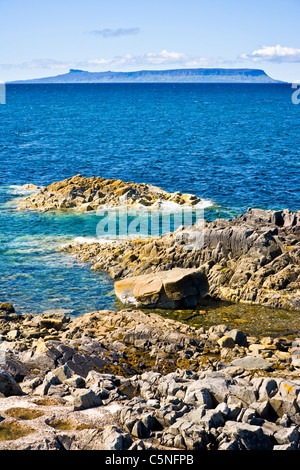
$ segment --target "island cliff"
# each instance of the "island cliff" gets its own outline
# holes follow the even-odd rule
[[[149,70],[127,72],[115,72],[111,71],[99,72],[90,72],[76,69],[72,69],[67,73],[56,76],[11,82],[18,84],[26,83],[24,84],[71,83],[171,83],[270,83],[283,83],[268,76],[263,70],[257,69],[246,69],[200,68],[192,69]]]

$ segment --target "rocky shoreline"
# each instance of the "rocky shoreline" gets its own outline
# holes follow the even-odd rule
[[[107,243],[73,242],[63,247],[63,251],[71,253],[80,260],[90,263],[93,269],[107,271],[114,280],[131,279],[130,296],[123,292],[119,296],[122,300],[130,299],[132,305],[133,292],[136,276],[153,275],[152,279],[148,277],[141,290],[147,294],[134,300],[137,306],[164,307],[166,303],[166,297],[161,285],[152,293],[152,288],[159,276],[163,283],[173,269],[194,269],[197,277],[201,269],[201,285],[194,285],[195,294],[178,293],[188,303],[194,303],[202,297],[208,297],[213,299],[254,304],[293,310],[300,310],[300,211],[292,212],[288,209],[276,211],[249,208],[245,213],[231,219],[217,219],[211,222],[200,219],[190,227],[182,226],[173,232],[156,237],[141,239],[132,239]],[[159,208],[164,201],[173,202],[180,206],[194,207],[202,201],[198,196],[177,193],[168,193],[160,188],[145,184],[127,183],[120,180],[109,180],[99,177],[88,178],[78,175],[73,177],[36,190],[33,194],[20,200],[19,210],[34,210],[38,211],[65,210],[95,211],[100,208],[121,206],[122,202],[128,206]],[[174,295],[168,302],[175,303]],[[151,297],[149,302],[149,284]]]
[[[195,307],[200,299],[228,300],[243,303],[255,304],[296,311],[300,309],[300,212],[249,209],[246,213],[232,219],[221,219],[178,229],[161,237],[108,243],[69,243],[62,250],[91,265],[93,269],[107,271],[115,282],[115,293],[125,306],[118,311],[103,310],[72,317],[58,313],[37,315],[17,314],[10,303],[0,304],[0,450],[255,450],[300,450],[300,337],[255,337],[221,323],[205,329],[164,318],[150,310],[156,308]],[[159,207],[163,200],[193,206],[202,201],[195,196],[178,193],[169,194],[159,188],[100,178],[85,178],[77,176],[40,189],[20,202],[19,210],[96,210],[104,205],[117,206],[124,199],[130,205]],[[200,247],[191,242],[200,230],[203,242]]]
[[[73,318],[60,314],[23,315],[15,313],[11,304],[0,304],[0,450],[151,450],[155,449],[202,450],[300,450],[300,338],[251,337],[236,329],[230,329],[221,323],[206,330],[138,310],[104,311],[94,312]]]

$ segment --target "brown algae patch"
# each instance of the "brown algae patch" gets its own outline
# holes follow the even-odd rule
[[[76,429],[76,425],[70,420],[63,420],[57,419],[53,419],[46,422],[48,425],[57,430],[63,431],[67,431]]]
[[[56,430],[63,431],[72,431],[76,430],[78,431],[88,429],[95,429],[95,426],[87,424],[82,424],[84,423],[78,424],[74,423],[74,421],[70,420],[56,419],[52,419],[47,421],[48,425]]]
[[[61,406],[63,403],[64,405],[64,400],[60,400],[50,397],[42,397],[34,400],[34,402],[36,405],[45,406]]]
[[[14,407],[16,408],[11,408],[6,410],[5,413],[6,414],[11,417],[14,418],[22,420],[32,420],[40,417],[44,415],[44,412],[35,409],[19,407]]]
[[[5,422],[0,424],[0,441],[13,440],[15,440],[33,433],[37,431],[27,426],[21,425],[19,423],[13,422],[5,423]]]
[[[198,309],[190,310],[170,310],[152,309],[151,312],[160,314],[162,317],[173,319],[197,328],[203,327],[204,329],[208,329],[212,326],[222,323],[226,324],[230,328],[242,328],[247,335],[260,337],[264,336],[279,337],[277,336],[294,337],[300,336],[300,315],[299,311],[287,310],[280,308],[266,307],[257,305],[241,303],[230,303],[221,301],[219,302],[209,302],[201,304]]]

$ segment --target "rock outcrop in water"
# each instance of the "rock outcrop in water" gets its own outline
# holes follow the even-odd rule
[[[56,210],[72,210],[89,211],[96,210],[104,206],[113,207],[124,205],[141,207],[158,206],[165,201],[172,202],[181,205],[195,205],[200,202],[200,198],[190,194],[182,194],[179,192],[169,193],[160,188],[142,183],[138,183],[124,182],[120,180],[91,177],[89,178],[77,175],[65,180],[53,183],[46,187],[39,190],[34,194],[27,197],[20,202],[20,209],[32,209],[41,211]]]
[[[61,314],[22,315],[15,314],[10,304],[0,305],[0,450],[141,450],[162,449],[193,450],[300,450],[300,339],[253,337],[221,324],[205,329],[187,325],[154,314],[133,310],[92,312],[73,319]]]
[[[200,229],[197,224],[191,227],[181,227],[176,231],[156,239],[134,240],[104,244],[75,242],[64,247],[64,250],[73,254],[79,259],[92,264],[94,270],[107,270],[113,279],[124,279],[134,276],[157,273],[175,268],[187,269],[201,269],[207,280],[209,297],[216,299],[257,304],[296,310],[300,310],[300,211],[293,213],[289,210],[277,211],[266,211],[258,209],[249,209],[246,213],[232,219],[218,219],[212,222],[207,222]],[[203,243],[200,247],[193,246],[190,240],[198,229],[201,231]]]

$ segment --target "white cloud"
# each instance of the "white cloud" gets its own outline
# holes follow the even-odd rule
[[[185,63],[186,62],[188,58],[185,54],[178,52],[172,51],[170,52],[164,49],[160,53],[156,53],[150,52],[146,53],[141,59],[146,62],[150,64],[154,64],[159,65],[167,63],[181,63]]]
[[[97,59],[86,61],[86,66],[107,66],[115,67],[126,66],[126,67],[133,66],[139,67],[148,66],[176,65],[179,66],[189,66],[189,63],[201,60],[207,62],[207,59],[197,58],[192,58],[182,53],[173,51],[168,51],[164,49],[160,52],[157,53],[153,52],[148,52],[142,55],[138,55],[126,54],[122,56],[117,56],[111,59]]]
[[[34,59],[34,60],[26,62],[16,65],[16,67],[19,67],[25,69],[42,69],[59,70],[63,68],[72,68],[75,64],[71,62],[68,63],[60,61],[58,61],[54,59]]]
[[[283,47],[279,45],[274,46],[262,46],[262,49],[256,50],[249,54],[242,54],[241,59],[250,60],[256,62],[265,61],[281,63],[284,62],[300,62],[300,49],[293,48],[289,47]]]
[[[121,67],[159,67],[164,66],[187,67],[204,67],[215,66],[218,64],[227,62],[223,59],[210,59],[205,57],[195,56],[190,56],[181,52],[173,51],[168,51],[165,49],[159,52],[150,52],[140,55],[127,54],[123,56],[118,56],[111,59],[97,59],[88,61],[88,65],[107,65],[118,68]]]
[[[141,29],[134,27],[136,28],[121,28],[113,29],[107,28],[99,30],[94,30],[89,32],[89,34],[95,35],[97,36],[101,36],[105,38],[110,37],[118,37],[131,35],[135,35],[139,34],[140,30]]]

